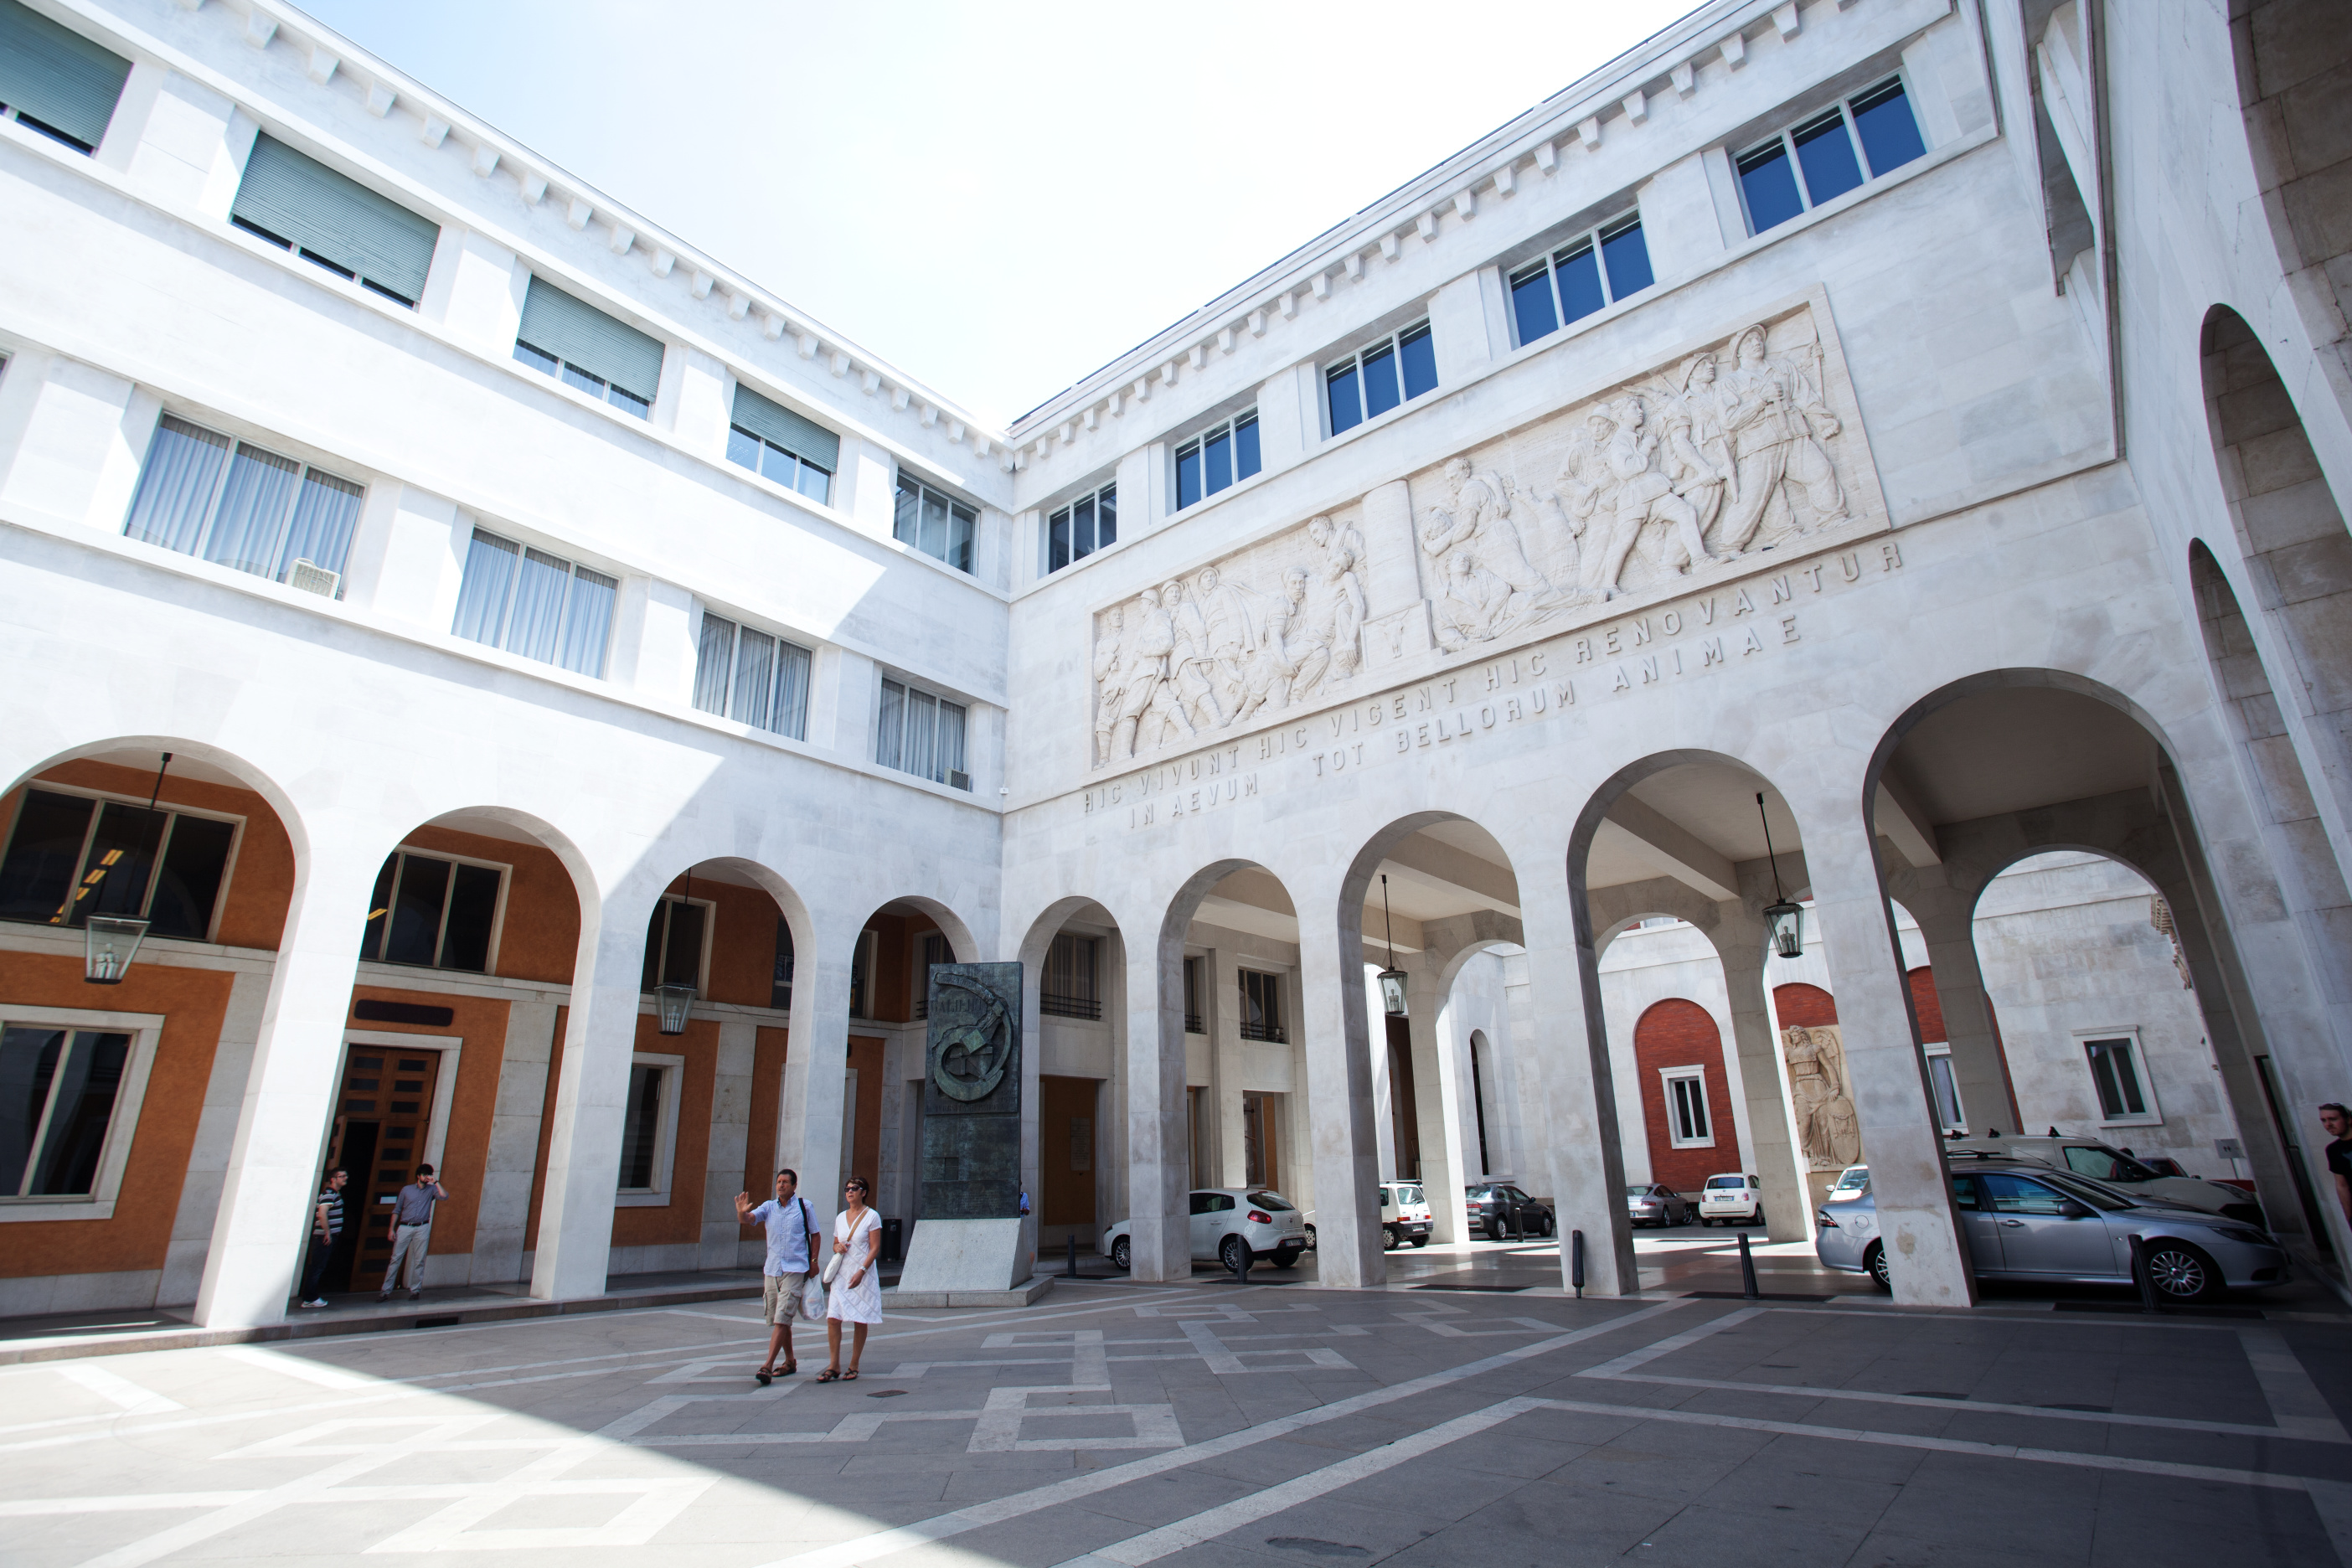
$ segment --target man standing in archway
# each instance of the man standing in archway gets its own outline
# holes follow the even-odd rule
[[[2339,1102],[2327,1102],[2318,1108],[2321,1125],[2331,1140],[2325,1151],[2326,1165],[2333,1179],[2336,1195],[2348,1221],[2352,1221],[2352,1111]]]

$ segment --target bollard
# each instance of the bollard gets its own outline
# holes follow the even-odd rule
[[[1075,1232],[1068,1237],[1066,1277],[1073,1279],[1079,1279],[1078,1252],[1077,1240]]]
[[[1744,1299],[1753,1301],[1759,1299],[1759,1286],[1750,1251],[1748,1234],[1743,1228],[1738,1237],[1738,1247]]]
[[[2144,1237],[2135,1232],[2128,1238],[2131,1254],[2131,1272],[2141,1300],[2143,1311],[2153,1314],[2158,1311],[2159,1308],[2147,1264]]]
[[[1234,1250],[1235,1262],[1232,1271],[1236,1284],[1246,1282],[1246,1276],[1251,1261],[1249,1251],[1245,1244]]]
[[[1571,1283],[1576,1292],[1577,1299],[1580,1300],[1585,1284],[1585,1246],[1583,1234],[1580,1229],[1571,1230]]]

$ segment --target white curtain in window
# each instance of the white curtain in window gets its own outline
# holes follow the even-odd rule
[[[205,558],[257,575],[274,575],[278,545],[299,481],[300,465],[241,443],[235,453],[204,551]]]
[[[775,705],[772,724],[772,730],[795,739],[804,739],[812,658],[807,650],[789,643],[780,643]]]
[[[758,728],[769,728],[772,691],[775,638],[747,627],[740,634],[736,665],[733,699],[733,716],[740,721]]]
[[[362,491],[359,486],[312,470],[305,475],[289,529],[271,574],[281,581],[296,559],[308,560],[327,570],[341,574],[360,511]]]
[[[935,778],[939,701],[935,695],[909,689],[907,699],[908,707],[906,752],[901,766],[909,773],[929,778]]]
[[[499,646],[507,602],[520,562],[520,548],[517,543],[478,530],[473,533],[462,577],[460,597],[453,627],[456,636],[493,646]]]
[[[882,683],[877,728],[877,760],[880,765],[892,768],[902,768],[907,689],[897,682],[886,679]]]
[[[940,705],[939,742],[940,782],[948,782],[949,773],[968,771],[966,762],[966,728],[967,711],[964,707],[941,700]]]
[[[572,571],[560,655],[554,661],[573,671],[596,678],[602,678],[617,587],[617,580],[577,566]]]
[[[193,552],[202,534],[205,519],[228,456],[228,439],[166,415],[151,442],[143,472],[124,530],[127,536],[183,552]]]
[[[730,669],[737,627],[736,624],[706,611],[702,620],[693,701],[698,710],[724,716],[727,712]]]
[[[502,645],[509,651],[543,662],[555,663],[560,647],[564,600],[570,579],[570,563],[536,549],[526,549]]]

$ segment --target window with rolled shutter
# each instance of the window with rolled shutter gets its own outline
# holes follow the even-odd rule
[[[0,0],[0,112],[88,153],[93,151],[104,134],[130,69],[130,61],[13,0]]]
[[[662,342],[534,276],[530,282],[517,346],[516,358],[641,417],[647,417],[658,386],[663,356]]]
[[[257,135],[230,214],[233,223],[412,308],[422,294],[439,233],[439,226],[265,134]]]
[[[738,384],[732,398],[729,450],[730,459],[821,502],[828,500],[830,479],[838,467],[839,437],[748,387]]]

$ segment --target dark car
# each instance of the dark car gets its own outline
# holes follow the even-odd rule
[[[1662,1184],[1629,1184],[1626,1188],[1629,1222],[1634,1226],[1675,1226],[1689,1224],[1696,1216],[1696,1205],[1674,1189]]]
[[[1550,1207],[1508,1184],[1481,1184],[1465,1188],[1465,1216],[1472,1231],[1483,1229],[1490,1239],[1500,1240],[1514,1235],[1549,1237],[1554,1231],[1554,1216]]]

